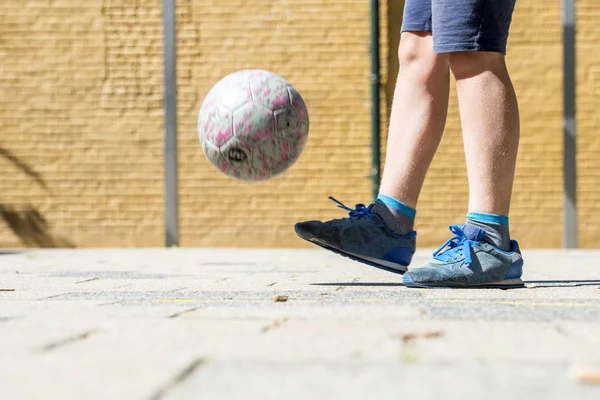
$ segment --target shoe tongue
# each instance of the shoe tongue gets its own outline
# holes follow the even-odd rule
[[[463,229],[463,231],[466,237],[470,240],[478,241],[482,240],[485,236],[485,232],[484,230],[474,226],[466,224]]]

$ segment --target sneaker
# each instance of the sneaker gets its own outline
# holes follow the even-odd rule
[[[512,248],[510,252],[503,251],[484,241],[485,231],[469,225],[451,225],[450,230],[455,236],[447,242],[433,254],[433,259],[422,267],[411,270],[402,277],[404,285],[410,287],[448,287],[471,288],[477,287],[490,288],[517,288],[525,286],[521,279],[523,264],[523,259],[516,241],[511,242]]]
[[[388,228],[380,216],[371,212],[374,204],[367,206],[358,203],[353,210],[334,198],[329,198],[337,203],[339,208],[349,211],[349,217],[327,221],[312,221],[300,222],[295,225],[295,230],[299,237],[333,252],[360,262],[391,272],[402,274],[407,271],[407,267],[410,263],[415,250],[416,242],[416,231],[404,236],[397,235]]]

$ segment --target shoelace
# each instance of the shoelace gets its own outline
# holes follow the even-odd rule
[[[471,254],[472,245],[480,242],[468,239],[459,225],[451,225],[450,230],[455,236],[449,240],[433,254],[435,259],[445,262],[455,259],[463,254],[465,258],[465,264],[469,265],[472,261]]]
[[[356,219],[364,219],[375,218],[375,214],[370,213],[372,208],[374,204],[367,206],[363,204],[356,204],[354,209],[352,209],[333,197],[328,197],[333,201],[338,204],[338,207],[343,209],[349,211],[349,219],[353,220]],[[345,220],[346,218],[341,219]]]

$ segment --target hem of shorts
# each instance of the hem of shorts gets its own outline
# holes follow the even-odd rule
[[[460,43],[440,45],[434,45],[433,47],[434,53],[440,53],[463,52],[473,52],[477,51],[486,52],[493,52],[500,53],[506,55],[506,46],[500,45],[501,44],[496,45],[492,44],[488,45],[482,45],[478,43],[469,42],[467,43]]]
[[[424,31],[425,32],[431,32],[432,30],[432,26],[427,24],[408,24],[406,25],[402,25],[401,28],[401,32],[420,32]]]

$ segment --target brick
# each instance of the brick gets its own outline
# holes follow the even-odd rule
[[[178,36],[180,233],[182,246],[303,246],[291,229],[298,219],[339,217],[344,214],[326,199],[330,194],[350,204],[370,201],[370,113],[369,2],[354,0],[273,2],[269,0],[228,1],[182,0],[177,2]],[[163,244],[163,207],[162,12],[160,2],[149,0],[54,0],[28,0],[0,4],[0,131],[0,206],[21,216],[34,209],[43,215],[47,232],[82,247],[115,246],[159,246]],[[524,247],[559,247],[562,235],[562,62],[560,5],[534,0],[517,3],[507,60],[520,101],[522,135],[510,227]],[[301,160],[283,176],[265,183],[251,184],[233,181],[216,171],[203,156],[196,133],[197,114],[206,92],[222,76],[243,68],[266,68],[286,77],[299,89],[308,104],[311,121],[310,139]],[[597,130],[599,126],[600,56],[597,27],[600,5],[594,0],[578,0],[578,154],[581,245],[588,248],[600,246],[600,188]],[[420,246],[436,246],[448,237],[447,225],[463,220],[468,198],[458,110],[453,84],[446,133],[420,198],[418,224]],[[394,2],[381,2],[382,146],[385,150],[389,103],[397,69],[395,56],[401,7]],[[0,246],[20,246],[28,242],[5,222],[0,222]]]

